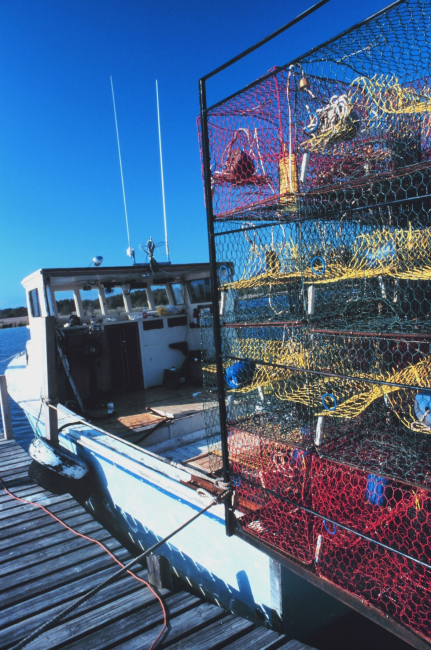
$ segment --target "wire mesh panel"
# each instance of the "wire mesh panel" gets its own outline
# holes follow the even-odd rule
[[[367,202],[368,195],[377,198],[386,187],[385,202],[401,193],[402,199],[415,194],[428,194],[429,173],[422,174],[430,158],[430,128],[431,86],[429,72],[431,31],[429,5],[423,0],[416,2],[404,2],[372,21],[368,22],[283,68],[276,68],[247,88],[208,110],[208,132],[211,162],[214,216],[221,218],[259,205],[278,210],[280,215],[300,210],[303,197],[332,187],[332,192],[320,200],[333,204],[334,200],[351,209],[357,200]]]
[[[371,604],[428,638],[431,636],[431,498],[429,492],[415,489],[373,473],[365,473],[331,462],[315,459],[313,470],[313,506],[322,516],[315,519],[316,558],[315,565],[317,573]],[[345,529],[333,521],[342,523]]]
[[[256,540],[306,565],[310,571],[352,593],[431,641],[430,593],[431,547],[431,44],[431,4],[426,0],[403,0],[286,66],[275,68],[252,84],[206,111],[207,132],[199,135],[209,148],[203,160],[212,202],[208,208],[217,274],[218,300],[214,308],[214,327],[205,333],[207,389],[221,393],[223,421],[210,409],[206,427],[215,465],[221,459],[221,439],[225,445],[225,468],[235,483],[238,525]]]
[[[295,214],[296,208],[295,194],[298,190],[296,148],[296,115],[294,108],[298,91],[297,74],[293,75],[290,71],[276,69],[250,89],[214,108],[208,114],[208,132],[211,154],[213,203],[214,214],[218,216],[234,215],[239,211],[259,205],[265,214],[266,206],[277,205],[281,215]]]
[[[306,564],[311,564],[314,556],[313,529],[314,517],[299,506],[309,506],[311,502],[311,485],[309,473],[312,459],[312,452],[294,448],[270,438],[264,439],[246,430],[232,427],[229,431],[229,445],[230,467],[236,487],[239,508],[245,514],[241,519],[241,524],[245,530],[265,543],[274,546]]]
[[[287,224],[273,223],[263,226],[256,226],[247,222],[230,222],[229,227],[224,223],[217,223],[216,252],[218,259],[235,259],[231,273],[223,266],[219,273],[221,304],[220,315],[224,323],[236,323],[282,321],[299,321],[305,316],[302,284],[300,251],[302,246],[300,241],[301,233],[297,223]]]

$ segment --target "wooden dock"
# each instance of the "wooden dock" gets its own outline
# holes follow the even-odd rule
[[[0,487],[0,648],[8,650],[87,591],[117,571],[118,566],[101,547],[68,531],[40,508],[15,500]],[[106,650],[110,649],[145,650],[154,642],[164,623],[161,606],[152,592],[129,575],[123,575],[25,647],[31,650]],[[256,650],[314,650],[310,647],[234,615],[200,597],[184,591],[172,592],[165,589],[159,591],[168,613],[168,629],[156,647],[174,650],[239,650],[245,648]],[[56,496],[33,483],[26,472],[31,459],[14,440],[0,441],[0,476],[5,486],[15,495],[30,502],[41,504],[72,528],[101,542],[123,563],[131,559],[130,553],[81,506],[69,495]],[[135,573],[144,580],[148,580],[148,572],[138,564]]]

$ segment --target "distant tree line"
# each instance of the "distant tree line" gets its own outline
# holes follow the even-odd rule
[[[16,317],[27,316],[27,308],[25,307],[16,307],[18,308],[13,308],[1,309],[0,312],[0,317],[1,319],[6,318],[12,318]]]

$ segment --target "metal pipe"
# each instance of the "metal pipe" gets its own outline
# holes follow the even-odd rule
[[[306,321],[279,321],[281,322],[248,323],[225,323],[221,326],[224,328],[232,328],[236,329],[247,328],[252,328],[275,327],[300,327],[306,325]]]
[[[318,9],[330,0],[320,0],[319,2],[300,14],[294,19],[290,21],[280,28],[254,45],[248,48],[244,51],[231,59],[203,77],[202,77],[201,81],[205,81],[212,77],[259,48],[274,38],[299,22]]]
[[[296,215],[291,218],[283,214],[286,218],[275,221],[273,217],[269,218],[263,217],[258,214],[251,215],[250,211],[238,210],[235,214],[225,213],[221,216],[218,216],[214,219],[218,222],[239,221],[246,218],[247,222],[252,219],[263,221],[265,218],[265,223],[247,228],[238,229],[217,233],[216,236],[258,228],[269,227],[280,224],[300,223],[305,221],[322,220],[340,220],[340,213],[344,215],[362,210],[371,210],[377,208],[424,200],[431,198],[431,194],[421,195],[388,201],[377,204],[369,204],[352,208],[345,206],[340,206],[336,211],[319,214],[310,213],[299,217]],[[273,212],[284,207],[277,204],[266,204],[255,209],[258,213],[264,208]],[[317,195],[310,193],[299,193],[296,195],[299,200],[309,197],[314,197]],[[388,177],[382,176],[378,177],[376,176],[372,182],[380,182]],[[405,177],[414,173],[419,170],[414,169],[404,175]],[[319,195],[329,194],[329,190],[324,192],[320,192]],[[366,186],[372,185],[367,178]],[[330,193],[338,190],[335,188],[331,188]],[[347,188],[339,187],[339,191],[343,191]],[[243,217],[237,215],[244,215]]]
[[[215,233],[215,237],[221,236],[223,235],[239,233],[244,232],[251,230],[256,230],[264,228],[271,228],[275,226],[279,226],[281,221],[273,221],[271,222],[267,222],[263,224],[246,226],[236,229],[232,229],[227,231],[223,231],[218,233]]]
[[[312,328],[309,332],[314,333],[320,333],[332,335],[349,336],[367,338],[376,338],[392,340],[398,338],[411,340],[426,341],[431,342],[431,333],[427,334],[417,333],[419,334],[410,334],[390,332],[385,333],[371,332],[362,332],[350,331],[332,330]]]
[[[216,255],[214,232],[214,218],[212,206],[212,199],[210,153],[208,131],[205,79],[199,79],[199,91],[202,137],[202,147],[204,178],[204,186],[207,217],[207,226],[209,247],[210,265],[211,291],[213,310],[213,330],[216,362],[220,425],[221,448],[223,465],[222,473],[224,482],[229,482],[229,462],[228,439],[226,406],[220,322],[218,303],[218,285]],[[233,515],[229,504],[225,502],[226,535],[233,536],[234,528]]]
[[[412,334],[397,332],[365,332],[345,330],[334,330],[314,328],[310,328],[307,332],[312,333],[345,336],[359,337],[364,338],[375,338],[391,340],[400,339],[423,341],[431,342],[431,332],[427,334],[423,333]],[[249,328],[261,328],[300,327],[306,325],[307,321],[272,321],[270,322],[254,322],[232,323],[224,323],[221,327],[234,329]]]
[[[388,386],[421,391],[426,390],[431,390],[431,387],[429,388],[423,386],[421,387],[407,384],[403,384],[379,380],[374,380],[347,375],[315,370],[282,364],[276,364],[252,359],[256,364],[266,366],[294,371],[309,374],[334,378],[335,379],[340,379],[348,381],[352,381],[377,385]],[[248,358],[244,358],[226,355],[226,359],[238,361],[242,361],[251,360]]]

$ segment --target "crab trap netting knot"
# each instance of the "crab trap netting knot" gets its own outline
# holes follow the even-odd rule
[[[201,328],[205,384],[211,397],[205,407],[211,470],[220,471],[223,430],[226,468],[236,484],[238,525],[262,544],[304,564],[311,571],[364,601],[431,641],[431,285],[431,4],[424,0],[401,2],[285,67],[277,68],[207,111],[210,179],[212,187],[211,215],[217,265],[229,270],[218,274],[218,302],[212,307],[216,322]],[[221,412],[215,403],[221,390]]]

